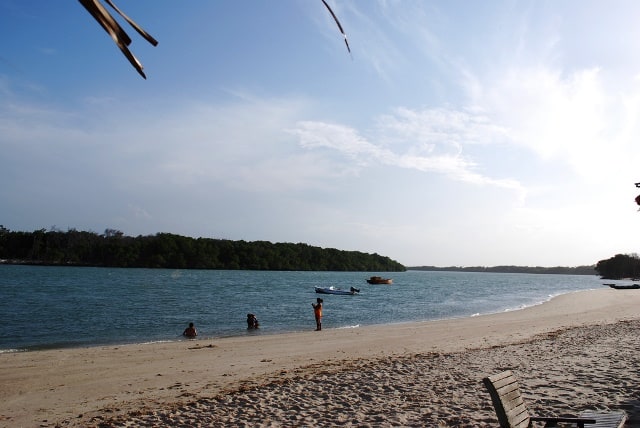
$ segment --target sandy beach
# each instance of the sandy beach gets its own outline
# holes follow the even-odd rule
[[[623,409],[628,413],[627,427],[640,426],[640,291],[606,289],[562,295],[544,304],[522,310],[453,320],[313,332],[312,319],[309,332],[131,345],[0,354],[0,426],[12,427],[97,426],[365,426],[489,427],[498,425],[490,399],[481,382],[482,377],[508,369],[516,372],[531,410],[538,415],[574,415],[581,411]]]

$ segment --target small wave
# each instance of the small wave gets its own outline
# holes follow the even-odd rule
[[[529,304],[523,304],[516,307],[512,307],[504,309],[504,312],[508,312],[517,311],[528,308],[529,307],[536,306],[543,303],[544,302],[535,302],[537,303]]]
[[[564,291],[548,294],[544,299],[532,302],[533,303],[527,303],[519,305],[518,306],[505,309],[504,312],[516,311],[532,307],[538,306],[550,301],[555,298],[562,295],[567,294],[583,291],[584,290],[572,290],[568,291]]]
[[[149,345],[161,343],[171,343],[176,341],[174,340],[155,340],[153,341],[141,342],[140,345]]]
[[[340,329],[346,329],[359,328],[360,326],[360,324],[356,324],[356,325],[347,326],[339,327],[337,328]]]
[[[0,349],[0,354],[9,353],[15,353],[22,352],[26,352],[26,350],[22,349]]]

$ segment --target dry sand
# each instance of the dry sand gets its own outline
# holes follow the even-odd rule
[[[268,335],[163,343],[0,354],[0,426],[14,427],[83,426],[401,426],[497,426],[497,421],[489,397],[481,383],[483,377],[509,368],[516,372],[531,410],[540,415],[572,415],[584,410],[624,409],[628,413],[627,427],[640,426],[640,290],[603,289],[560,296],[547,303],[523,310],[454,320],[336,330],[312,331],[294,334]]]

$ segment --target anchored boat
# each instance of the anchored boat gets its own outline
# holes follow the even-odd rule
[[[607,285],[612,288],[617,289],[640,289],[640,284],[635,283],[633,284],[618,284],[610,283],[606,283],[602,285]]]
[[[379,276],[373,276],[366,280],[369,284],[392,284],[393,280],[390,278],[383,278]]]
[[[358,294],[360,290],[353,287],[352,286],[349,290],[345,290],[331,286],[329,287],[324,287],[326,288],[319,287],[315,287],[315,291],[316,293],[325,294],[348,295],[353,295]]]

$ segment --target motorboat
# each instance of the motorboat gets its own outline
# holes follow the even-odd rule
[[[383,278],[379,276],[373,276],[366,280],[369,284],[392,284],[393,280],[390,278]]]
[[[358,294],[360,290],[353,287],[352,288],[351,286],[349,290],[345,290],[332,286],[328,287],[315,287],[315,292],[317,293],[324,294],[347,295],[353,295]]]
[[[607,285],[612,288],[615,289],[640,289],[640,284],[635,283],[631,284],[618,284],[610,283],[606,283],[602,285]]]

